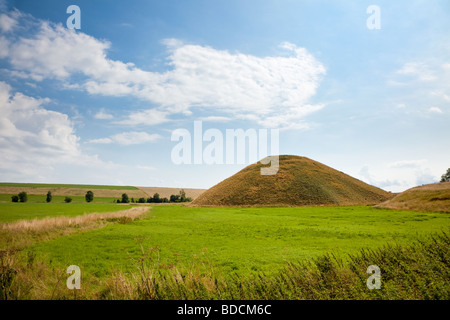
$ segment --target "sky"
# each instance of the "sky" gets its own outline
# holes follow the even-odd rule
[[[226,136],[227,130],[279,130],[278,153],[305,156],[388,191],[399,192],[418,185],[437,182],[450,165],[450,1],[358,1],[220,0],[120,1],[102,0],[68,1],[0,0],[0,182],[19,182],[119,185],[197,188],[209,188],[252,163],[175,163],[172,152],[180,141],[172,138],[177,129],[187,130],[195,140],[194,122],[201,121],[203,133],[209,129]],[[73,20],[75,12],[66,10],[71,4],[80,7],[79,19]],[[75,20],[80,22],[80,29],[70,28]],[[202,151],[209,143],[203,136]]]

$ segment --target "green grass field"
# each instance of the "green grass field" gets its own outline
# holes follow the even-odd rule
[[[120,211],[130,207],[111,203],[110,204],[100,203],[90,203],[82,202],[78,203],[74,202],[70,203],[58,203],[53,201],[50,203],[35,203],[31,202],[21,203],[0,203],[0,223],[10,222],[24,219],[28,219],[63,216],[70,217],[81,215],[87,213],[98,213]]]
[[[424,213],[378,209],[367,207],[312,207],[282,208],[206,208],[175,206],[155,206],[144,219],[127,224],[116,224],[88,232],[75,234],[50,241],[36,244],[29,249],[53,264],[63,266],[74,264],[80,266],[86,276],[101,277],[114,270],[136,271],[130,259],[139,257],[140,249],[136,239],[143,238],[143,248],[160,247],[160,263],[167,266],[174,265],[180,269],[189,268],[193,261],[205,261],[222,274],[238,273],[247,274],[258,271],[269,273],[281,270],[287,263],[309,259],[328,253],[332,253],[345,259],[348,254],[356,253],[362,248],[378,248],[388,243],[408,244],[419,238],[444,231],[448,233],[450,226],[450,216],[442,213]]]
[[[113,186],[93,185],[89,185],[67,184],[50,184],[30,183],[0,183],[0,187],[17,187],[40,188],[70,188],[93,189],[100,189],[123,190],[138,190],[138,188],[131,186]]]

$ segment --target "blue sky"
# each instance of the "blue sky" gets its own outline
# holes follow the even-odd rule
[[[450,3],[445,1],[250,1],[0,1],[0,166],[0,181],[71,183],[208,188],[243,168],[246,164],[224,165],[173,164],[171,151],[177,143],[171,140],[171,133],[179,127],[193,131],[194,121],[202,119],[204,129],[213,128],[225,133],[226,129],[265,129],[276,128],[280,130],[279,153],[307,156],[376,186],[396,192],[421,184],[436,182],[450,165]],[[69,30],[66,25],[68,5],[77,4],[81,10],[81,30]],[[366,22],[370,15],[366,10],[371,4],[380,7],[381,29],[368,29]]]

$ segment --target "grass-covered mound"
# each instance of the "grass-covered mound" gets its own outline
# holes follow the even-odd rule
[[[377,204],[391,198],[392,194],[376,187],[367,184],[344,173],[336,170],[323,164],[305,157],[282,155],[279,158],[279,171],[274,175],[261,175],[261,169],[264,165],[257,163],[249,166],[206,191],[193,201],[192,205],[203,206],[300,206],[325,205],[370,205]]]
[[[443,182],[439,183],[431,184],[412,188],[405,191],[399,194],[393,198],[379,205],[379,207],[392,209],[434,212],[450,212],[450,182]]]

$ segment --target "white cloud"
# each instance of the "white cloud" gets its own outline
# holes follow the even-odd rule
[[[412,76],[423,82],[432,81],[437,79],[434,73],[427,64],[426,64],[422,62],[409,62],[404,64],[402,68],[400,70],[396,71],[397,74],[402,75]]]
[[[422,165],[428,161],[423,159],[421,160],[408,160],[398,161],[388,164],[388,167],[395,168],[418,168]]]
[[[107,144],[116,143],[122,145],[133,145],[154,142],[162,137],[158,134],[149,134],[145,132],[138,132],[132,131],[134,132],[126,132],[114,135],[108,138],[93,139],[88,141],[89,143],[102,144]]]
[[[431,113],[433,113],[442,114],[443,112],[440,108],[436,107],[431,107],[427,110]]]
[[[75,135],[72,123],[67,115],[62,113],[45,109],[43,105],[51,101],[47,99],[38,99],[30,97],[18,92],[13,93],[11,87],[6,82],[0,82],[0,111],[1,115],[0,122],[0,148],[1,152],[0,169],[3,180],[10,174],[29,173],[33,172],[37,175],[42,168],[47,168],[59,162],[69,161],[82,156],[78,144],[79,138]]]
[[[117,124],[132,126],[141,125],[146,125],[150,126],[159,124],[164,123],[170,120],[166,118],[169,113],[153,109],[149,109],[130,113],[126,119],[113,122]]]
[[[439,181],[440,166],[436,166],[436,163],[430,164],[428,160],[423,159],[419,160],[405,160],[393,162],[386,165],[380,164],[371,165],[370,167],[366,165],[362,167],[358,174],[360,179],[368,183],[386,190],[394,192],[401,192],[407,189],[424,184],[435,183]],[[390,177],[387,180],[386,177]]]
[[[0,81],[0,175],[3,181],[20,182],[86,183],[131,185],[137,183],[144,185],[151,185],[155,183],[153,175],[143,174],[141,169],[149,171],[151,167],[146,165],[142,166],[132,166],[103,161],[95,155],[88,155],[82,152],[79,143],[80,139],[76,134],[71,120],[66,114],[45,109],[44,105],[50,103],[50,99],[42,98],[34,98],[14,91],[9,84]],[[160,137],[156,135],[151,135],[144,132],[127,132],[103,139],[103,144],[109,141],[126,144],[152,142]],[[114,172],[113,177],[110,172]]]
[[[210,122],[227,122],[231,120],[233,120],[229,117],[219,116],[206,116],[208,117],[204,117],[200,118],[201,121]]]
[[[113,116],[110,114],[106,112],[104,108],[103,108],[98,112],[94,115],[95,120],[96,119],[107,120],[113,119]]]
[[[102,144],[109,144],[113,143],[113,140],[109,138],[101,138],[97,139],[92,139],[86,142],[89,142],[87,143]]]
[[[2,14],[0,14],[0,30],[3,32],[8,32],[13,30],[18,23],[17,21],[18,15],[19,17],[18,11],[13,11],[8,15],[4,13]]]
[[[325,70],[324,66],[303,48],[299,48],[294,44],[285,42],[279,46],[287,52],[286,56],[258,57],[237,52],[231,52],[198,45],[184,44],[176,39],[167,39],[163,41],[169,51],[168,64],[171,69],[161,73],[142,70],[133,64],[109,59],[106,54],[111,44],[78,31],[70,30],[60,25],[38,20],[40,27],[29,37],[8,37],[4,52],[15,71],[34,79],[54,79],[65,80],[66,88],[85,90],[90,93],[111,96],[131,96],[148,101],[157,106],[157,110],[149,111],[153,117],[145,117],[147,111],[142,111],[140,115],[130,114],[129,118],[118,123],[131,125],[140,124],[152,125],[166,121],[167,114],[180,113],[189,114],[196,110],[210,109],[236,117],[255,115],[254,120],[260,124],[275,124],[279,126],[290,126],[308,114],[324,107],[308,105],[309,99],[315,94]],[[78,83],[70,83],[76,74]]]

